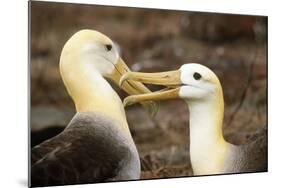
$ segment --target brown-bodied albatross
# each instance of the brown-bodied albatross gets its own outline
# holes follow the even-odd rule
[[[208,68],[202,65],[192,63],[190,64],[184,64],[179,70],[157,73],[144,73],[132,72],[124,74],[120,81],[120,86],[126,80],[131,80],[138,81],[149,84],[163,85],[168,86],[168,90],[160,91],[149,94],[130,96],[124,100],[124,105],[127,105],[142,101],[153,100],[164,100],[176,98],[181,98],[187,103],[190,114],[190,155],[192,167],[195,175],[205,175],[212,174],[233,173],[248,172],[267,171],[267,128],[260,130],[250,142],[244,145],[234,145],[225,141],[222,130],[224,111],[224,104],[223,91],[219,80],[215,74]]]
[[[94,30],[81,30],[72,36],[66,43],[63,48],[60,59],[60,72],[65,86],[69,94],[74,101],[77,113],[66,127],[62,133],[32,148],[31,153],[31,162],[30,166],[31,174],[30,186],[50,186],[83,183],[88,183],[121,180],[140,179],[140,163],[139,156],[128,126],[123,105],[121,100],[117,94],[105,79],[108,78],[118,85],[120,77],[130,70],[119,56],[116,47],[108,37]],[[133,81],[127,81],[122,89],[131,94],[146,93],[150,92],[143,84]],[[144,103],[142,104],[153,113],[157,107],[154,102]]]

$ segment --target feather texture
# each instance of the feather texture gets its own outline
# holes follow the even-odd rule
[[[127,180],[139,178],[140,170],[140,164],[138,154],[132,139],[130,135],[126,135],[109,118],[103,115],[89,112],[90,113],[77,113],[64,131],[55,137],[44,142],[31,150],[31,186],[39,186],[60,185],[84,183],[102,182],[115,180],[118,179]]]

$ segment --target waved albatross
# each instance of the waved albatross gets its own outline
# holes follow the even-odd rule
[[[175,71],[162,72],[158,73],[144,73],[132,72],[124,74],[120,81],[120,86],[126,80],[134,80],[149,84],[164,85],[169,87],[164,91],[160,91],[149,94],[130,96],[124,100],[124,106],[138,102],[150,100],[164,100],[176,98],[181,98],[187,103],[190,114],[190,155],[193,171],[195,175],[205,175],[212,174],[233,173],[248,172],[267,171],[267,128],[260,129],[248,144],[236,146],[224,140],[222,129],[224,112],[224,103],[222,87],[218,78],[210,69],[202,65],[193,63],[182,65],[180,69]]]
[[[94,30],[81,30],[72,36],[65,44],[62,51],[60,61],[60,72],[65,86],[69,94],[74,101],[77,113],[62,133],[32,148],[31,153],[31,186],[47,186],[110,181],[139,179],[140,175],[140,162],[138,153],[130,133],[121,99],[104,78],[108,78],[118,85],[119,80],[124,73],[130,70],[119,56],[116,47],[108,37]],[[131,94],[146,93],[150,92],[143,84],[133,81],[127,81],[122,89]],[[157,107],[154,101],[142,104],[153,113]]]

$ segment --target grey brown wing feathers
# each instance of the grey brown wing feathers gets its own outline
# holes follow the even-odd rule
[[[112,179],[117,175],[120,168],[119,166],[122,161],[129,152],[126,146],[116,144],[120,140],[115,140],[114,131],[110,131],[108,126],[103,125],[103,122],[93,122],[99,125],[92,125],[92,121],[90,119],[80,118],[76,116],[71,122],[69,126],[60,134],[51,139],[44,142],[38,146],[34,147],[31,151],[31,186],[38,186],[59,185],[83,183],[103,182]]]

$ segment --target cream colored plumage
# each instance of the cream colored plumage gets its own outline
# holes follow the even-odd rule
[[[267,171],[267,129],[261,130],[257,137],[249,143],[245,145],[237,146],[225,141],[222,130],[224,111],[224,103],[222,87],[219,80],[215,74],[208,68],[199,64],[184,64],[178,71],[174,71],[158,73],[143,73],[131,72],[124,75],[120,81],[120,86],[124,80],[133,80],[151,84],[165,85],[173,89],[147,94],[132,96],[127,97],[124,101],[125,105],[148,100],[164,100],[176,98],[181,98],[187,103],[190,114],[190,155],[192,167],[195,175],[203,175],[229,173],[251,172],[260,171]]]
[[[60,72],[64,83],[69,94],[74,101],[77,113],[62,133],[32,148],[31,153],[31,178],[30,182],[31,186],[48,186],[99,182],[119,180],[124,180],[139,179],[140,175],[140,162],[137,150],[133,140],[128,126],[124,109],[120,98],[105,79],[107,78],[118,84],[120,77],[129,70],[126,65],[120,57],[112,41],[104,35],[94,30],[82,30],[73,35],[67,42],[62,51],[60,61]],[[129,81],[121,88],[130,94],[145,93],[150,92],[147,88],[140,83]],[[155,111],[156,105],[152,102],[144,103],[145,107],[152,109],[151,112]]]

